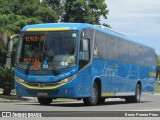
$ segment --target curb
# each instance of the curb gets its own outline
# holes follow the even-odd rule
[[[18,98],[0,98],[0,103],[6,103],[19,102],[27,102],[25,103],[30,102],[38,102],[37,99],[33,99],[25,98],[20,98],[16,97]]]
[[[8,99],[6,96],[6,99],[4,95],[4,98],[0,97],[0,103],[11,103],[15,102],[28,103],[38,103],[38,101],[36,97],[17,97],[14,95],[12,96],[14,97],[13,99],[11,95]],[[57,99],[52,101],[56,103],[59,102],[72,102],[76,100],[72,99],[63,99],[65,100],[61,99]]]
[[[160,93],[154,93],[154,95],[160,95]]]
[[[0,94],[0,103],[5,103],[18,102],[38,102],[36,98],[28,97],[18,97],[14,94],[8,95],[4,95]]]
[[[0,100],[0,103],[14,103],[18,102],[25,103],[38,103],[35,101],[28,101],[16,100]]]

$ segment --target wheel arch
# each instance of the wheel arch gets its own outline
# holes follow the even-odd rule
[[[98,94],[100,98],[101,96],[102,86],[101,82],[101,78],[97,77],[94,79],[93,85],[95,83],[96,83],[98,88]]]

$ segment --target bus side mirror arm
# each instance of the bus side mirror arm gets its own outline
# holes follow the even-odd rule
[[[18,34],[14,34],[16,35],[12,35],[8,41],[8,51],[6,61],[6,67],[9,67],[7,68],[11,67],[11,56],[13,48],[13,39],[18,36],[20,35]]]

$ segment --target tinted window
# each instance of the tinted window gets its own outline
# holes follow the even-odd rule
[[[139,51],[138,53],[138,48],[137,44],[130,42],[129,43],[129,53],[130,59],[130,63],[134,64],[138,64],[138,55]]]
[[[125,62],[129,62],[129,48],[128,41],[123,40],[119,40],[119,60]]]
[[[96,38],[94,50],[95,48],[95,51],[97,46],[100,57],[107,59],[107,42],[106,35],[102,33],[98,32],[96,32]]]
[[[108,55],[108,59],[114,60],[118,60],[118,40],[112,37],[111,39],[111,37],[107,37],[107,49]]]

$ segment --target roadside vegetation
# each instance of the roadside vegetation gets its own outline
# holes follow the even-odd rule
[[[160,86],[159,81],[156,81],[156,86],[155,93],[160,93]]]
[[[14,89],[14,71],[13,67],[9,67],[9,68],[5,66],[3,67],[0,66],[0,88],[4,89],[3,90],[3,95],[10,95],[12,89]]]

